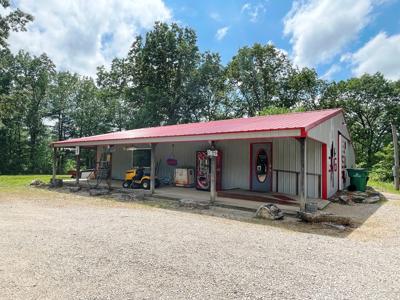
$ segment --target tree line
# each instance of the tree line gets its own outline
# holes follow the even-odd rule
[[[113,59],[111,67],[99,66],[95,79],[66,71],[59,71],[46,54],[36,56],[22,50],[14,55],[9,49],[6,41],[10,30],[24,30],[26,23],[31,21],[32,17],[16,9],[7,16],[0,17],[0,143],[1,147],[0,174],[33,173],[48,173],[51,167],[51,152],[49,146],[50,141],[93,135],[112,131],[154,126],[223,119],[295,110],[309,110],[338,107],[343,107],[356,151],[358,165],[382,170],[383,158],[387,164],[391,138],[390,123],[400,126],[400,80],[389,81],[380,73],[331,82],[319,78],[315,69],[296,67],[286,54],[272,44],[243,46],[225,66],[218,53],[200,51],[197,44],[197,36],[193,29],[175,24],[156,23],[151,31],[134,39],[128,54],[124,57]],[[71,167],[71,154],[64,150],[60,164],[60,172]],[[390,177],[391,170],[384,169],[382,178]],[[1,0],[0,5],[7,6],[8,0]]]

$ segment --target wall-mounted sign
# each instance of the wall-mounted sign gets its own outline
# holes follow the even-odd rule
[[[80,154],[80,146],[76,146],[75,149],[75,154],[76,156]]]
[[[218,150],[208,149],[207,152],[207,156],[210,157],[217,157],[218,155]]]

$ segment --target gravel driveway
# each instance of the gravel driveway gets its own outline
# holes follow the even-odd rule
[[[359,228],[342,238],[319,234],[303,233],[278,227],[242,222],[209,216],[131,204],[118,203],[106,200],[59,194],[54,192],[27,189],[11,193],[0,192],[0,299],[129,299],[208,299],[238,298],[260,299],[400,299],[400,202],[390,201],[381,207]]]

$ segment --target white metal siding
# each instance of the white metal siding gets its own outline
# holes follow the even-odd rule
[[[300,144],[296,139],[290,138],[272,140],[273,144],[273,169],[277,171],[273,171],[273,191],[295,195],[297,191],[297,186],[298,176],[296,173],[300,172]],[[321,143],[308,139],[307,140],[307,173],[317,174],[315,175],[307,175],[307,191],[308,197],[316,198],[320,197],[321,183],[321,178],[316,175],[321,175]]]
[[[207,142],[187,142],[185,143],[167,143],[157,144],[155,152],[156,161],[158,168],[158,174],[159,178],[167,178],[171,181],[173,180],[174,174],[176,168],[190,167],[195,168],[196,162],[196,151],[205,150],[209,147]],[[177,166],[169,166],[166,162],[167,158],[172,158],[172,155],[177,161]]]
[[[349,133],[342,113],[324,122],[312,129],[308,132],[308,136],[327,144],[327,178],[328,198],[335,194],[339,187],[338,174],[340,165],[339,164],[339,156],[338,137],[339,132],[347,138],[350,139]],[[355,159],[353,146],[349,142],[348,156],[346,159],[348,167],[355,164]],[[336,155],[335,155],[334,159],[334,163],[331,168],[331,161],[330,159],[332,144]]]
[[[115,146],[115,150],[112,154],[112,178],[121,180],[124,179],[125,171],[131,168],[132,168],[133,160],[133,156],[132,151],[128,150],[125,150],[124,147],[120,146]]]

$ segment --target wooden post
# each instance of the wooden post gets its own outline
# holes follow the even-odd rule
[[[56,178],[57,170],[57,148],[55,147],[53,147],[53,163],[52,168],[53,166],[52,171],[52,182],[51,180],[52,185],[53,185]]]
[[[112,150],[113,152],[112,147],[114,146],[110,145],[108,148],[108,152],[106,157],[107,157],[108,164],[107,177],[106,181],[108,189],[111,190],[112,186],[112,155],[113,157]]]
[[[214,203],[216,200],[216,158],[217,157],[213,156],[211,158],[211,165],[210,190],[210,199],[211,203]]]
[[[394,150],[394,173],[393,171],[394,179],[394,186],[396,190],[399,190],[399,184],[400,186],[399,177],[399,158],[398,143],[397,130],[395,125],[393,124],[391,125],[392,129],[392,131]]]
[[[306,138],[301,138],[299,139],[300,145],[300,165],[299,184],[300,206],[300,211],[305,211],[305,207],[307,199],[307,161]]]
[[[150,189],[151,195],[153,195],[155,191],[155,150],[156,144],[151,144],[151,156],[150,173]]]
[[[77,145],[75,149],[76,161],[76,184],[79,188],[80,172],[80,147],[78,146]]]

